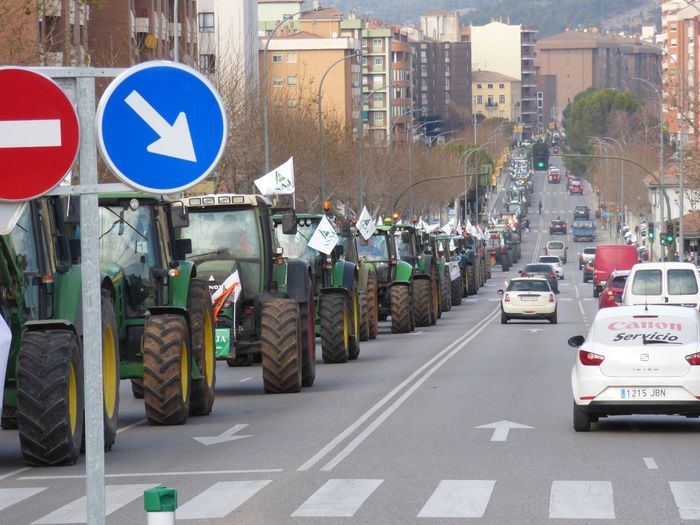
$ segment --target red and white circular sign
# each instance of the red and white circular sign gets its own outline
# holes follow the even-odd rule
[[[1,67],[0,72],[0,150],[0,201],[22,201],[38,197],[55,187],[68,173],[75,162],[79,146],[79,126],[77,114],[69,99],[57,84],[45,76],[28,70],[15,67]]]

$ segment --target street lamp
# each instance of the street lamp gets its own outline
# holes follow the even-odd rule
[[[621,168],[620,187],[620,207],[621,217],[620,222],[625,223],[626,222],[625,217],[624,194],[624,163],[622,160],[620,163]],[[611,137],[599,137],[600,140],[612,142],[616,144],[620,151],[620,157],[624,157],[624,151],[621,143],[617,140]]]
[[[307,13],[317,11],[321,8],[319,4],[308,10],[302,10],[288,15],[284,15],[282,19],[276,25],[268,36],[263,49],[263,63],[261,87],[263,94],[263,120],[264,142],[264,159],[265,173],[269,173],[270,169],[269,154],[269,120],[268,97],[267,74],[267,54],[270,43],[277,30],[288,21],[299,15],[303,15]]]
[[[410,211],[412,217],[414,213],[414,200],[413,183],[412,160],[412,148],[414,131],[419,131],[421,128],[431,124],[442,122],[444,121],[441,119],[435,119],[437,120],[427,121],[422,123],[414,129],[412,125],[407,126],[408,152],[408,160],[409,182],[411,186],[410,201]],[[408,112],[411,113],[416,110],[413,110]]]
[[[318,103],[319,131],[319,145],[320,167],[319,173],[320,181],[320,200],[322,204],[325,200],[325,182],[324,178],[325,174],[324,135],[322,103],[322,90],[325,79],[334,66],[346,60],[360,57],[360,52],[355,52],[355,53],[343,56],[332,63],[326,70],[323,75],[319,84],[317,97]]]
[[[359,205],[360,211],[364,206],[364,178],[363,167],[364,133],[362,119],[362,113],[364,106],[373,95],[382,91],[386,91],[387,87],[385,86],[370,91],[366,96],[364,96],[360,104],[360,108],[359,131],[358,129],[360,143],[359,150],[359,168],[360,172],[358,177],[359,181]]]

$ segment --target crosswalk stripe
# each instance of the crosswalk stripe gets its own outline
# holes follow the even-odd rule
[[[220,482],[216,483],[203,492],[193,498],[176,510],[176,519],[180,520],[224,518],[271,482],[273,480],[253,480],[249,481],[242,481]]]
[[[563,519],[615,519],[612,483],[608,481],[553,481],[551,486],[549,510],[549,517]]]
[[[291,517],[352,517],[369,496],[374,492],[384,480],[378,479],[331,479],[322,486],[293,513]]]
[[[31,497],[45,490],[48,487],[37,487],[35,488],[16,488],[0,489],[0,511]]]
[[[483,517],[496,482],[492,480],[442,480],[432,495],[419,513],[417,517],[434,518],[479,518]]]
[[[587,298],[582,298],[582,301],[597,301],[598,299],[590,297],[585,297]]]
[[[686,520],[691,520],[700,519],[700,482],[678,482],[670,481],[669,485],[679,512],[681,519]]]
[[[45,516],[34,522],[32,525],[78,524],[87,522],[87,497],[83,496]],[[127,484],[123,485],[106,485],[106,515],[109,515],[137,499],[143,496],[144,491],[158,485],[156,484]]]

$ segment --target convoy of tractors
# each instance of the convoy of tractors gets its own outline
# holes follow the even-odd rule
[[[480,240],[467,233],[428,233],[414,224],[394,219],[382,221],[367,240],[359,234],[353,221],[331,216],[330,212],[297,215],[292,209],[274,209],[272,203],[260,195],[219,194],[188,196],[176,201],[147,194],[102,194],[99,199],[102,342],[105,450],[112,448],[117,437],[120,380],[130,380],[133,396],[143,400],[146,418],[154,425],[178,425],[212,411],[216,393],[216,361],[225,361],[230,367],[261,364],[264,389],[270,393],[291,393],[313,385],[316,373],[316,342],[319,338],[323,363],[345,363],[359,358],[361,343],[379,337],[378,322],[390,319],[392,333],[407,333],[418,327],[435,325],[443,314],[484,285],[496,260],[507,267],[518,258],[519,246],[516,229],[494,226],[490,240]],[[27,465],[59,465],[75,463],[84,447],[84,417],[79,199],[53,196],[29,202],[11,233],[0,237],[0,312],[12,330],[12,343],[4,387],[2,428],[18,430],[21,451]],[[310,248],[309,241],[324,216],[334,223],[339,240],[329,255]]]

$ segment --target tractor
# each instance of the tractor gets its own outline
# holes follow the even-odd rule
[[[313,271],[308,261],[302,258],[288,258],[277,241],[272,220],[273,209],[270,200],[258,195],[218,194],[185,197],[179,204],[183,215],[187,217],[187,225],[179,229],[179,236],[192,239],[192,249],[187,261],[197,264],[198,273],[208,286],[208,292],[214,302],[216,342],[216,360],[225,360],[231,366],[245,366],[261,362],[264,388],[267,393],[291,393],[313,385],[316,373]],[[282,220],[283,233],[293,236],[298,226],[294,213],[286,213]]]

